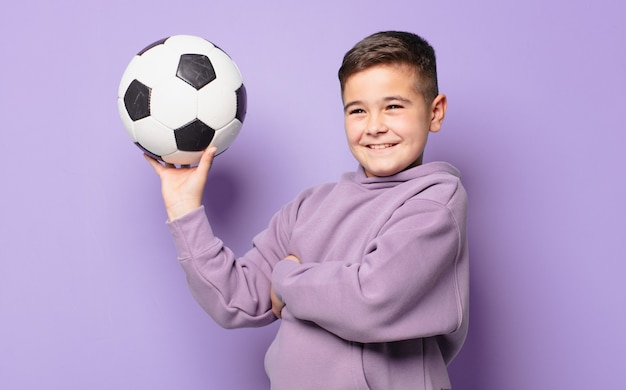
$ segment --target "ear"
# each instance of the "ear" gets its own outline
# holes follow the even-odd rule
[[[441,129],[446,112],[447,108],[447,97],[443,94],[439,94],[433,101],[431,104],[431,119],[429,131],[433,132],[437,132]]]

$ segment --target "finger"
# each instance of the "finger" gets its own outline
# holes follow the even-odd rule
[[[294,255],[291,254],[286,257],[285,256],[285,260],[288,260],[293,261],[299,264],[301,264],[302,263],[300,259]]]
[[[272,305],[271,310],[274,315],[278,318],[280,319],[282,316],[282,310],[285,305],[282,301],[280,301],[276,295],[272,286],[270,286],[270,296]]]
[[[160,173],[164,168],[162,164],[157,160],[151,156],[144,154],[143,156],[154,169],[157,173]]]
[[[205,177],[208,173],[212,164],[217,148],[215,147],[211,147],[206,149],[202,155],[198,165],[198,170],[202,173]]]

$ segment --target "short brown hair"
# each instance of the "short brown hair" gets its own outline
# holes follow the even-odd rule
[[[433,47],[424,39],[413,33],[397,31],[384,31],[370,35],[359,42],[345,54],[343,61],[338,73],[342,94],[348,78],[358,72],[377,65],[385,65],[404,64],[415,70],[420,83],[417,87],[429,104],[438,94],[438,88],[435,53]]]

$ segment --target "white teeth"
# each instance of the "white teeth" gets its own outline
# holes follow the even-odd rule
[[[384,149],[393,146],[392,144],[380,144],[378,145],[369,145],[369,148],[374,149]]]

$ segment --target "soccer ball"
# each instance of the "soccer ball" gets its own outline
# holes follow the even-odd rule
[[[212,43],[200,37],[187,35],[175,35],[153,43],[134,56],[124,72],[118,90],[118,108],[123,124],[134,143],[147,154],[167,163],[185,165],[198,163],[204,149],[210,146],[217,146],[217,155],[227,149],[238,135],[245,117],[247,105],[246,91],[239,68],[226,53]]]

